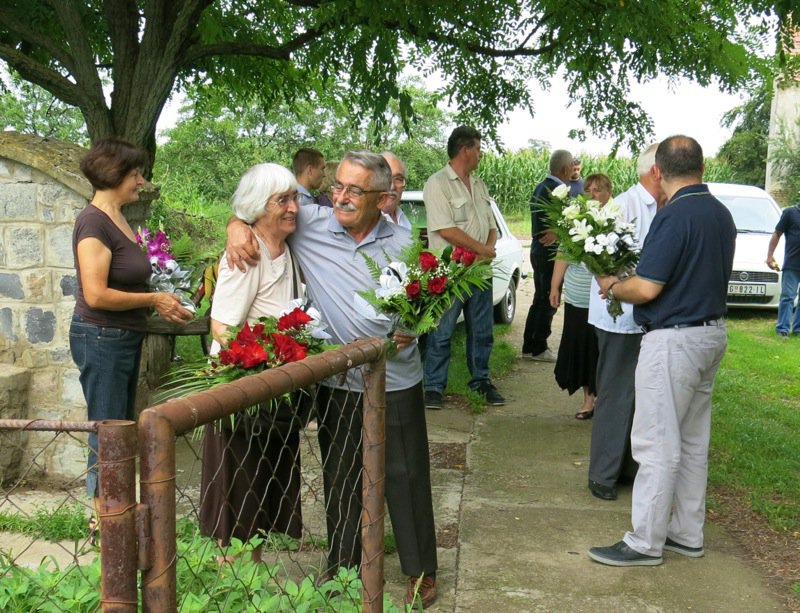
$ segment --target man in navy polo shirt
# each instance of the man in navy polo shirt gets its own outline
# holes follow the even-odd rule
[[[726,207],[711,195],[702,178],[704,169],[702,148],[693,138],[675,135],[664,140],[656,150],[655,172],[668,199],[667,205],[656,214],[644,243],[636,275],[623,281],[613,276],[597,278],[602,295],[634,304],[634,320],[645,330],[635,375],[636,407],[631,435],[632,456],[640,465],[633,487],[632,528],[615,546],[590,548],[589,555],[594,561],[613,566],[648,566],[661,564],[664,549],[689,557],[702,557],[712,390],[715,376],[728,343],[722,318],[726,312],[727,285],[732,269],[736,235],[733,219]]]
[[[800,335],[800,304],[795,308],[795,303],[800,287],[800,205],[795,205],[784,209],[780,219],[769,242],[767,258],[767,264],[776,270],[780,270],[774,258],[774,252],[781,236],[785,234],[785,253],[783,262],[782,283],[782,289],[780,298],[776,331],[780,337],[788,337],[790,333],[794,335]]]

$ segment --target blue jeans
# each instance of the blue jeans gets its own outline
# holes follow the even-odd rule
[[[80,372],[79,378],[88,409],[88,420],[95,421],[108,419],[131,420],[135,419],[135,400],[142,344],[145,333],[124,329],[100,327],[85,321],[77,314],[73,314],[69,335],[71,356]],[[89,450],[87,480],[87,495],[97,497],[97,435],[92,432],[89,436]]]
[[[448,369],[451,353],[451,340],[459,316],[463,310],[467,336],[466,345],[467,363],[471,376],[469,387],[474,390],[490,380],[489,373],[489,360],[493,343],[492,287],[483,290],[475,291],[464,301],[456,299],[442,317],[438,325],[427,337],[424,362],[424,386],[427,391],[443,392],[446,388]]]
[[[800,270],[785,270],[782,271],[782,290],[779,305],[776,332],[781,333],[787,333],[800,334],[800,304],[796,309],[794,304],[800,288]]]

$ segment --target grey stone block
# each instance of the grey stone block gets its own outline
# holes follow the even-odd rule
[[[6,307],[0,309],[0,334],[6,338],[13,341],[17,341],[17,336],[14,331],[13,321],[14,321],[12,308]]]
[[[25,297],[19,275],[11,273],[0,273],[0,296],[19,300]]]
[[[0,211],[5,219],[16,220],[35,220],[37,216],[36,199],[38,188],[35,184],[7,184],[0,192]]]
[[[70,226],[63,225],[46,229],[46,254],[45,261],[46,265],[58,268],[73,268],[72,236],[73,228]]]
[[[31,343],[40,343],[51,342],[55,336],[56,318],[52,311],[35,308],[31,308],[26,315],[26,336]]]
[[[77,297],[77,279],[75,275],[72,275],[65,275],[60,278],[59,284],[63,296],[67,297],[68,296]]]
[[[42,265],[43,261],[42,242],[42,235],[38,228],[33,226],[16,226],[7,231],[7,258],[6,267],[13,269],[28,268]]]
[[[85,400],[79,378],[80,373],[77,369],[69,368],[64,371],[62,393],[62,398],[65,403],[85,407]],[[68,365],[72,365],[71,357]]]

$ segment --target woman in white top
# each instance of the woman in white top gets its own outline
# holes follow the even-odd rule
[[[206,428],[203,449],[200,521],[202,533],[217,539],[220,545],[227,546],[233,536],[245,542],[260,531],[285,533],[296,538],[301,537],[299,435],[307,419],[306,408],[296,397],[293,402],[275,401],[253,413],[238,413],[232,422],[226,419]],[[228,344],[228,328],[252,322],[263,316],[278,316],[301,291],[300,279],[285,238],[295,231],[298,208],[297,186],[295,178],[289,170],[276,164],[266,163],[251,167],[243,176],[232,198],[234,215],[250,225],[260,247],[261,258],[244,272],[227,266],[226,257],[221,258],[211,313],[212,355]]]

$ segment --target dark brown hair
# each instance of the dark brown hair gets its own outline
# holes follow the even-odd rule
[[[124,140],[114,137],[97,140],[80,162],[80,169],[95,189],[100,190],[113,189],[119,186],[131,170],[144,168],[149,155],[140,147]]]
[[[324,156],[319,150],[311,148],[301,148],[294,155],[292,163],[292,169],[296,177],[300,175],[309,165],[317,165],[324,160]]]

